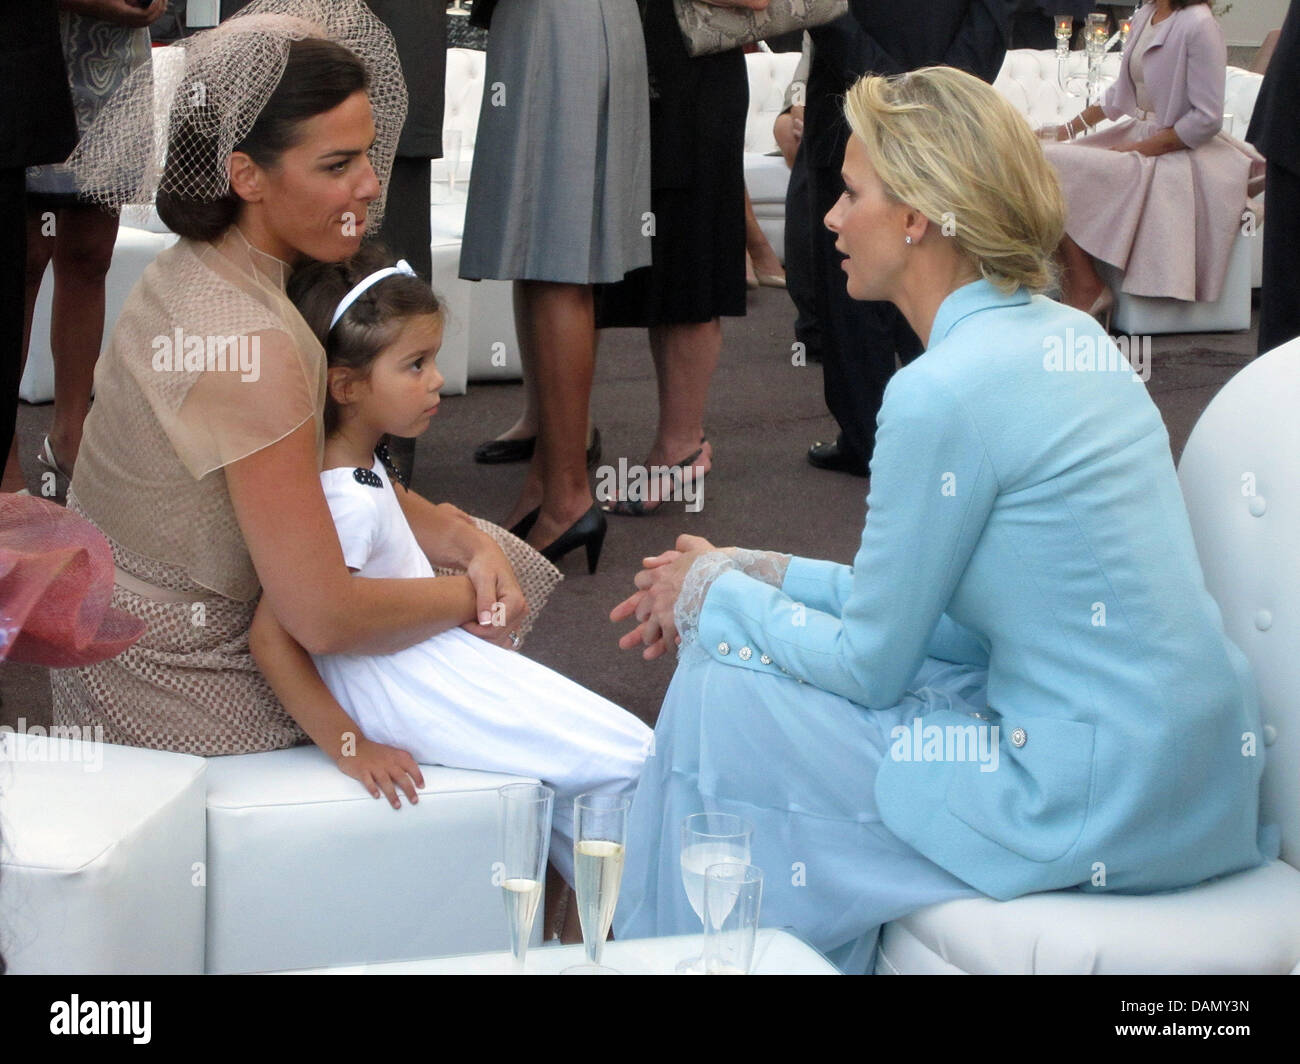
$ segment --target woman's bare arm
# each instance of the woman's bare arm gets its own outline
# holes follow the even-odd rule
[[[309,421],[279,441],[225,467],[228,490],[243,535],[268,601],[282,626],[302,647],[313,653],[390,653],[476,619],[476,594],[469,577],[442,577],[435,579],[354,579],[348,571],[320,482],[314,425]]]

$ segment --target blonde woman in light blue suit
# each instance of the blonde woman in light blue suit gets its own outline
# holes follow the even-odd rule
[[[1164,427],[1138,375],[1089,316],[1031,292],[1048,288],[1064,218],[1059,186],[1026,122],[989,86],[951,68],[930,68],[893,78],[863,78],[847,96],[846,193],[825,219],[843,253],[850,295],[896,303],[927,348],[891,380],[879,417],[866,524],[853,566],[713,545],[688,535],[636,575],[637,591],[611,614],[639,622],[620,642],[655,658],[680,641],[681,653],[631,815],[618,935],[629,938],[699,930],[679,883],[678,824],[700,810],[735,812],[754,823],[753,862],[765,870],[763,925],[790,926],[849,970],[870,970],[879,925],[937,901],[981,893],[1000,899],[1063,887],[1141,893],[1176,888],[1259,864],[1258,793],[1263,751],[1252,678],[1203,582]]]

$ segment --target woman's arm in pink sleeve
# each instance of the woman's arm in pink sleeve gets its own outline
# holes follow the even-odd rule
[[[1212,139],[1222,128],[1227,59],[1226,44],[1217,22],[1212,17],[1202,21],[1196,32],[1188,36],[1187,75],[1187,97],[1191,108],[1174,123],[1173,130],[1184,145],[1194,149]]]

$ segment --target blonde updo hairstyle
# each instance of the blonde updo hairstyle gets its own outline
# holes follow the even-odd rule
[[[991,86],[956,68],[935,66],[891,77],[863,76],[846,94],[845,113],[852,132],[862,143],[890,198],[922,212],[937,228],[950,221],[956,247],[977,266],[982,276],[1008,293],[1021,286],[1036,292],[1055,288],[1058,279],[1053,254],[1064,234],[1065,206],[1057,178],[1028,122]]]

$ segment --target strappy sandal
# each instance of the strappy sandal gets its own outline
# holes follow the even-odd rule
[[[55,490],[54,497],[58,500],[65,499],[70,482],[71,476],[59,463],[54,453],[48,435],[44,437],[41,450],[36,457],[38,464],[46,471],[55,475]]]
[[[603,503],[601,508],[608,513],[625,516],[645,517],[654,514],[668,502],[685,501],[685,499],[662,499],[658,501],[651,501],[614,499]],[[706,437],[701,437],[701,446],[694,452],[682,460],[667,467],[667,473],[661,475],[660,480],[674,469],[691,470],[703,453],[703,445],[708,442]],[[708,473],[701,472],[693,477],[693,483],[698,485]]]

